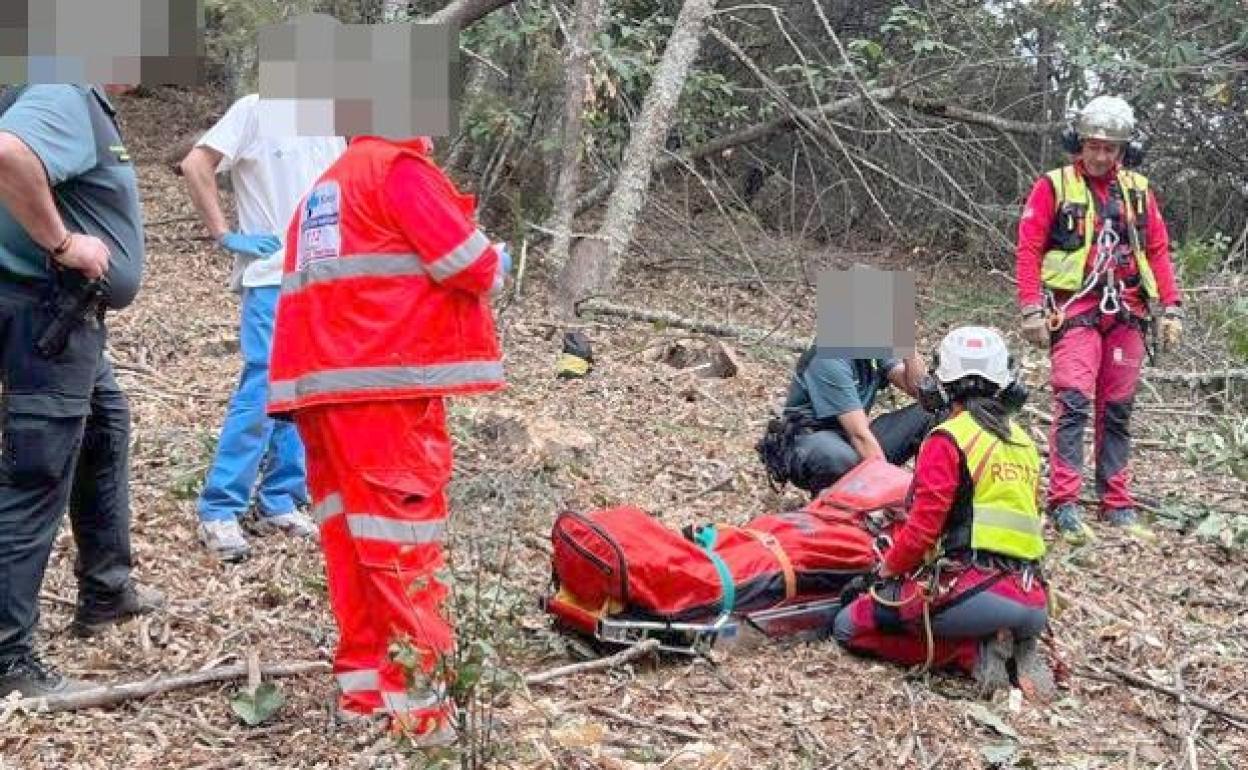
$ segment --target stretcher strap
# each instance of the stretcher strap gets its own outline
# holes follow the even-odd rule
[[[797,592],[797,583],[795,571],[792,562],[785,551],[777,540],[772,534],[748,528],[741,528],[741,531],[753,537],[769,550],[776,559],[779,564],[783,574],[786,600],[793,598]]]
[[[721,614],[715,624],[721,623],[726,620],[735,607],[735,583],[730,570],[721,557],[714,551],[717,534],[715,525],[707,525],[697,529],[694,535],[694,542],[703,549],[715,568],[721,583],[722,598],[721,603]]]

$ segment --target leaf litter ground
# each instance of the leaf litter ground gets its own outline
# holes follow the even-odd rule
[[[706,379],[652,360],[662,345],[697,335],[627,322],[586,322],[599,364],[585,380],[557,381],[552,376],[560,332],[545,301],[550,277],[531,267],[519,301],[508,301],[500,316],[511,386],[503,395],[454,402],[451,423],[457,443],[452,558],[461,649],[473,650],[481,669],[471,714],[477,727],[460,742],[465,766],[605,768],[1024,767],[1159,767],[1180,765],[1192,751],[1203,767],[1248,767],[1248,731],[1154,691],[1129,688],[1107,670],[1114,665],[1171,688],[1178,668],[1187,691],[1239,714],[1248,713],[1248,576],[1243,552],[1199,539],[1182,517],[1153,544],[1140,544],[1100,528],[1097,544],[1078,550],[1055,544],[1047,568],[1060,600],[1048,646],[1061,674],[1061,698],[1046,709],[1003,695],[993,702],[976,701],[963,681],[940,673],[912,681],[902,669],[845,655],[833,643],[769,644],[750,639],[709,659],[646,661],[618,670],[585,674],[526,689],[516,677],[566,664],[585,649],[550,630],[536,602],[549,588],[548,534],[556,512],[632,502],[675,527],[706,521],[741,522],[762,512],[801,505],[801,496],[768,489],[752,449],[772,406],[782,397],[794,355],[764,346],[736,345],[745,367],[733,379]],[[134,409],[133,532],[137,576],[167,592],[171,608],[83,643],[67,634],[74,596],[72,540],[63,532],[49,567],[42,603],[43,650],[69,674],[103,682],[128,681],[244,661],[252,649],[266,662],[330,659],[335,633],[315,544],[274,536],[253,538],[254,556],[240,565],[220,565],[196,542],[194,503],[237,372],[237,302],[224,288],[229,259],[206,242],[181,183],[160,160],[176,138],[200,128],[213,106],[199,96],[160,91],[157,98],[125,99],[123,111],[139,167],[148,224],[149,268],[140,300],[111,322],[110,350]],[[110,709],[56,714],[14,713],[0,704],[0,768],[424,767],[440,759],[332,720],[333,686],[327,675],[277,681],[286,702],[259,727],[246,727],[229,706],[242,681],[178,691]],[[920,287],[920,348],[927,351],[948,325],[971,321],[1011,328],[1012,288],[1001,274],[937,264],[929,255],[866,248],[854,253],[741,232],[753,261],[744,257],[730,223],[679,216],[658,200],[647,215],[618,300],[701,318],[754,325],[799,338],[814,328],[814,295],[806,279],[815,269],[861,263],[916,270]],[[1174,452],[1174,436],[1199,430],[1213,402],[1203,394],[1144,388],[1137,405],[1137,434],[1147,444],[1134,454],[1138,489],[1180,511],[1202,506],[1244,515],[1245,484]],[[555,458],[515,450],[482,427],[500,407],[547,418],[592,436],[593,447]],[[1033,433],[1043,439],[1048,393],[1034,395]],[[1043,382],[1048,364],[1032,353],[1026,366],[1032,383]]]

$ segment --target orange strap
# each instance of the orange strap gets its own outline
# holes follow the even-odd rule
[[[797,583],[795,571],[791,561],[786,553],[772,534],[742,527],[741,530],[757,540],[773,554],[780,566],[784,577],[786,600],[793,598],[797,592]]]

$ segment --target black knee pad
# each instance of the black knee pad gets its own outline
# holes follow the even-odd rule
[[[1086,422],[1091,412],[1091,402],[1089,398],[1079,391],[1074,389],[1062,389],[1057,392],[1056,397],[1063,407],[1062,413],[1058,419],[1063,423]]]
[[[1133,411],[1133,400],[1118,402],[1110,402],[1105,405],[1105,419],[1107,423],[1114,425],[1124,426],[1128,425]]]

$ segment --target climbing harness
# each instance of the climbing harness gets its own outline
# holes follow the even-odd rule
[[[1120,299],[1125,289],[1125,283],[1115,278],[1113,268],[1115,253],[1121,241],[1116,228],[1103,225],[1097,239],[1096,246],[1097,250],[1092,269],[1086,277],[1080,289],[1075,292],[1059,307],[1051,290],[1045,288],[1046,321],[1049,332],[1057,333],[1065,324],[1067,311],[1073,303],[1088,294],[1099,285],[1103,286],[1100,307],[1102,313],[1117,314],[1122,307]]]
[[[932,607],[935,601],[947,593],[951,588],[961,570],[953,570],[953,579],[946,584],[941,584],[941,575],[948,567],[955,566],[956,562],[941,558],[920,567],[912,573],[909,579],[899,577],[899,592],[904,589],[904,584],[912,579],[916,587],[915,593],[910,597],[905,599],[891,600],[883,598],[877,590],[878,584],[872,584],[867,590],[873,601],[898,612],[900,617],[900,610],[917,600],[923,602],[921,612],[926,650],[925,662],[913,672],[919,676],[931,670],[935,656],[935,643],[932,622]],[[930,576],[923,580],[923,572],[930,569]]]

